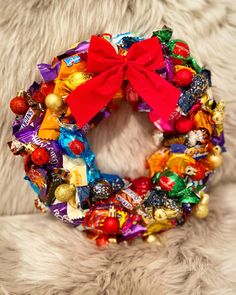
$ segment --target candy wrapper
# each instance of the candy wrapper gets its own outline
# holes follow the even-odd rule
[[[86,170],[88,181],[89,182],[90,182],[100,177],[100,174],[95,164],[95,156],[93,152],[92,152],[86,139],[82,132],[74,125],[62,125],[65,126],[60,128],[60,135],[58,139],[58,142],[63,152],[69,157],[73,159],[77,159],[79,158],[83,160],[86,165]]]
[[[66,51],[53,58],[51,64],[41,63],[37,65],[43,80],[39,83],[34,82],[26,91],[19,91],[10,102],[10,108],[16,116],[11,127],[14,139],[7,143],[13,155],[18,156],[24,161],[25,178],[37,195],[34,206],[42,212],[50,211],[55,217],[87,233],[88,238],[96,241],[98,246],[133,240],[139,238],[149,242],[165,231],[185,223],[191,215],[204,219],[208,213],[209,196],[206,194],[208,181],[223,161],[222,153],[226,151],[223,126],[225,102],[216,100],[210,89],[212,84],[210,71],[200,66],[193,57],[188,43],[184,40],[172,37],[173,30],[165,25],[148,37],[130,32],[113,35],[105,33],[93,37],[89,40],[76,43]],[[86,135],[102,121],[110,117],[119,107],[123,99],[130,103],[133,110],[147,114],[155,130],[153,136],[154,144],[146,146],[153,146],[152,155],[145,155],[146,175],[133,179],[126,174],[123,178],[116,174],[103,173],[97,168],[95,155],[90,146]]]

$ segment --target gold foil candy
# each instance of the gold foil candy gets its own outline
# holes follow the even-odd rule
[[[84,83],[92,78],[92,75],[88,74],[89,73],[80,72],[76,72],[67,77],[64,81],[65,86],[71,91],[72,91],[78,87],[80,85]]]
[[[54,83],[55,81],[54,93],[59,95],[63,97],[64,97],[68,96],[71,91],[69,90],[63,80],[55,80]]]
[[[199,109],[201,110],[198,110],[193,119],[195,124],[195,129],[205,128],[209,131],[210,135],[213,133],[213,125],[214,123],[212,121],[210,113],[209,115],[206,111]]]
[[[168,220],[167,215],[164,208],[157,208],[156,210],[155,208],[154,215],[154,219],[159,222],[162,222],[167,220],[167,218]]]
[[[148,236],[148,235],[162,231],[167,230],[174,227],[174,225],[170,222],[172,221],[166,220],[165,221],[158,223],[160,222],[156,222],[149,224],[147,227],[147,231],[142,235],[144,236]]]
[[[157,208],[156,210],[155,208],[154,214],[154,218],[157,222],[161,222],[165,221],[169,219],[173,219],[177,217],[179,217],[180,214],[176,210],[167,208]]]

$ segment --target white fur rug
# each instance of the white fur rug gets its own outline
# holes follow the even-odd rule
[[[145,0],[72,0],[68,1],[28,0],[8,1],[0,0],[1,14],[0,22],[1,50],[0,58],[1,70],[0,90],[1,104],[1,159],[0,230],[0,294],[171,294],[224,294],[236,294],[236,203],[235,199],[236,189],[236,147],[235,130],[236,94],[235,74],[236,60],[235,56],[236,40],[236,8],[233,0],[163,1]],[[21,159],[13,157],[5,144],[10,138],[12,115],[8,107],[9,100],[20,88],[27,88],[33,80],[40,78],[35,65],[40,62],[49,62],[53,56],[66,49],[75,41],[86,39],[93,33],[109,32],[114,33],[124,32],[129,30],[150,34],[153,29],[160,28],[164,23],[174,28],[174,36],[186,40],[191,47],[193,55],[211,70],[215,95],[227,101],[227,113],[225,123],[225,130],[228,150],[223,167],[214,178],[211,191],[210,216],[205,220],[200,221],[193,218],[183,226],[160,235],[160,244],[146,244],[139,241],[132,245],[112,245],[107,249],[97,249],[93,242],[88,241],[77,229],[72,229],[51,217],[46,215],[34,214],[33,193],[23,178],[23,165]],[[140,114],[134,114],[126,104],[89,135],[91,143],[96,153],[99,167],[110,172],[116,172],[122,175],[137,176],[145,172],[143,166],[144,157],[153,149],[150,139],[152,128],[145,117]]]

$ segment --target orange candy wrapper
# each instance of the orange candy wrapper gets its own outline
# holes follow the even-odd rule
[[[58,113],[54,112],[49,109],[47,109],[45,116],[39,130],[38,135],[41,139],[45,139],[54,140],[58,139],[59,135],[60,135],[59,128]]]

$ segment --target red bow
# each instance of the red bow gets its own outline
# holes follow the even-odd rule
[[[167,120],[172,112],[174,111],[180,95],[180,90],[179,90],[156,73],[155,70],[164,68],[164,60],[161,46],[157,38],[155,37],[138,42],[132,45],[126,56],[122,56],[116,53],[114,48],[109,42],[102,38],[95,36],[91,36],[90,45],[88,51],[87,71],[96,74],[94,78],[77,87],[66,99],[72,113],[76,120],[79,127],[81,128],[99,112],[112,98],[121,87],[124,77],[127,78],[133,87],[146,103],[162,118]]]

